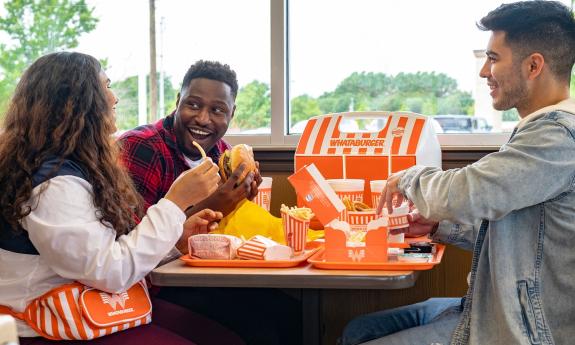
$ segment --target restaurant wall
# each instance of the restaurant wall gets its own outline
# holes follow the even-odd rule
[[[421,272],[414,287],[408,289],[394,290],[357,290],[341,289],[323,290],[320,296],[322,300],[320,304],[321,312],[322,344],[333,345],[347,322],[356,316],[367,313],[422,301],[432,297],[460,297],[464,295],[467,289],[466,278],[470,268],[471,258],[471,253],[452,246],[448,246],[441,264],[429,271]],[[296,204],[296,197],[293,189],[286,178],[293,173],[293,150],[256,150],[255,155],[260,164],[261,175],[273,177],[271,209],[272,214],[279,216],[279,209],[282,203],[291,206]],[[463,167],[496,150],[493,149],[478,150],[442,150],[442,165],[444,170],[454,168]]]

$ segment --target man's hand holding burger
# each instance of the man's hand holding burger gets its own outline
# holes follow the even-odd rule
[[[215,192],[208,197],[186,211],[187,216],[198,212],[206,208],[222,212],[225,217],[234,210],[239,202],[246,198],[252,200],[258,194],[258,187],[262,181],[259,171],[259,163],[254,161],[251,146],[241,144],[235,146],[230,150],[226,150],[222,155],[218,163],[223,183],[217,188]]]

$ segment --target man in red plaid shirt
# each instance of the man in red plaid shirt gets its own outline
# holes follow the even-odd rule
[[[197,61],[186,73],[177,100],[177,108],[173,113],[153,124],[141,126],[125,133],[119,139],[122,146],[121,157],[131,176],[139,193],[143,196],[146,208],[154,204],[166,194],[173,181],[184,171],[200,163],[201,155],[191,142],[196,141],[216,163],[221,153],[230,146],[222,139],[235,112],[235,99],[238,89],[236,74],[227,66],[217,62]],[[163,287],[157,297],[185,306],[225,325],[235,331],[250,345],[288,345],[301,343],[301,331],[299,327],[301,312],[298,301],[277,289],[205,288],[187,288]],[[237,186],[237,177],[244,170],[242,165],[212,195],[187,211],[188,216],[205,208],[220,211],[226,216],[245,198],[251,199],[256,196],[261,179],[259,172],[249,174],[245,180]],[[283,311],[279,317],[269,318],[279,310]],[[254,307],[253,300],[261,301],[260,307]]]
[[[231,147],[222,139],[235,112],[235,100],[238,89],[238,85],[235,72],[228,66],[215,62],[200,60],[189,68],[184,78],[180,92],[177,98],[177,108],[173,113],[155,123],[138,127],[123,134],[119,139],[122,147],[121,159],[128,170],[139,193],[143,196],[146,209],[160,200],[167,192],[173,181],[183,172],[200,163],[202,157],[199,151],[191,142],[195,141],[201,145],[211,159],[217,163],[221,153]],[[252,199],[256,196],[261,179],[259,172],[249,174],[243,182],[237,186],[237,176],[244,170],[241,166],[226,183],[221,184],[214,194],[187,211],[188,216],[205,208],[220,211],[225,215],[231,212],[243,198]]]

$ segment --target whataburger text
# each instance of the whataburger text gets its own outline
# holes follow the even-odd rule
[[[330,139],[330,146],[335,147],[341,146],[358,147],[383,147],[385,143],[385,139]]]

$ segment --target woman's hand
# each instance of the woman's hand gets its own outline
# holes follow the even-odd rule
[[[204,234],[217,228],[217,222],[223,218],[223,213],[210,210],[211,209],[203,209],[203,210],[189,217],[184,224],[184,229],[181,237],[175,247],[182,253],[185,254],[188,252],[188,237],[198,234]]]
[[[206,158],[202,163],[194,168],[184,172],[174,181],[165,197],[173,202],[184,211],[189,207],[208,197],[217,189],[220,178],[218,171],[218,166],[212,162],[210,158]]]

